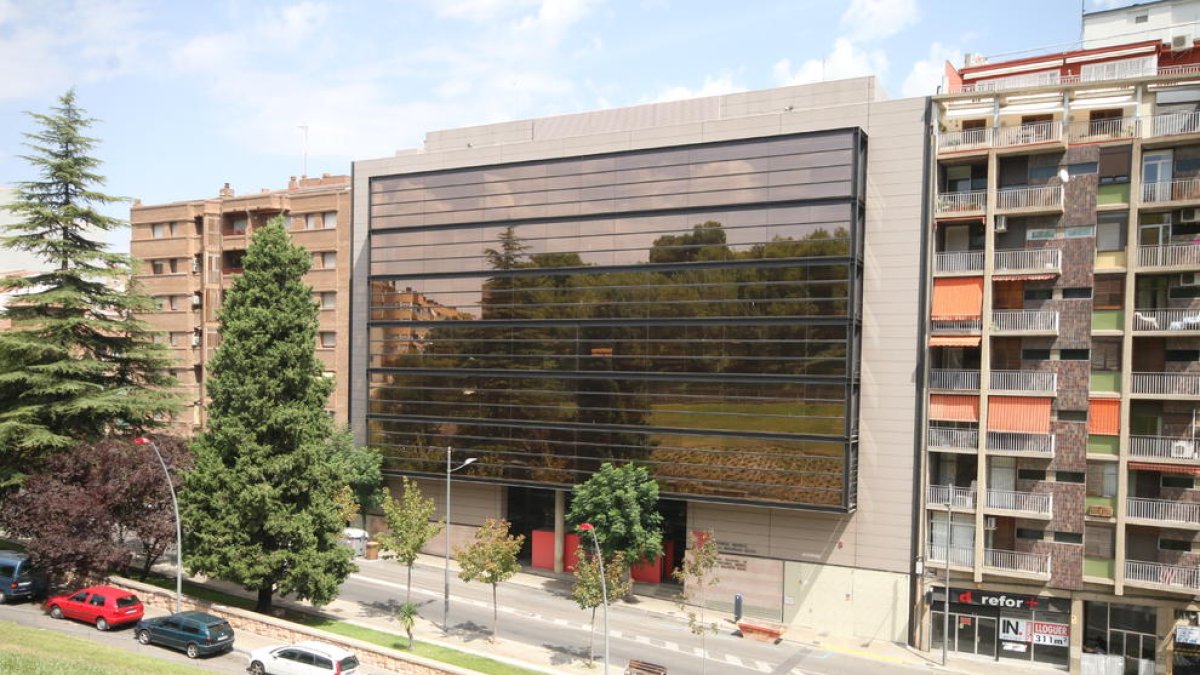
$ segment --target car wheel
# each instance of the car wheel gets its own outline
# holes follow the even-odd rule
[[[186,653],[187,657],[191,659],[195,659],[199,657],[200,653],[198,647],[195,643],[189,643],[186,647]]]
[[[63,619],[63,614],[61,608],[56,605],[52,605],[49,613],[52,618],[57,619]]]
[[[253,675],[266,675],[266,671],[264,666],[262,662],[258,661],[255,661],[250,664],[249,671]]]
[[[106,631],[109,629],[109,625],[107,621],[104,617],[100,617],[96,619],[95,624],[96,629],[100,631]]]
[[[137,640],[140,644],[145,645],[149,645],[151,642],[151,638],[150,634],[148,630],[143,629],[137,633]]]

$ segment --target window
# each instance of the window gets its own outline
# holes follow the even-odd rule
[[[315,666],[320,669],[333,671],[333,664],[331,659],[321,656],[315,656]]]
[[[1130,145],[1101,147],[1100,151],[1098,171],[1100,185],[1109,184],[1126,183],[1130,181],[1132,149]]]
[[[1162,474],[1160,483],[1162,488],[1195,489],[1194,476]]]
[[[88,596],[88,592],[80,592],[70,597],[69,600],[75,602],[84,602]]]
[[[1027,528],[1016,528],[1015,532],[1016,538],[1020,539],[1035,540],[1044,540],[1044,533],[1042,530]]]
[[[1090,360],[1090,351],[1087,349],[1062,349],[1060,352],[1060,360],[1077,360],[1086,361]]]
[[[1088,419],[1088,415],[1087,411],[1077,411],[1059,410],[1057,413],[1057,420],[1061,421],[1082,422],[1086,422]]]
[[[1046,479],[1046,471],[1039,469],[1018,469],[1017,474],[1017,478],[1020,480],[1041,481]]]
[[[1025,301],[1040,301],[1052,299],[1053,288],[1030,288],[1024,290],[1024,297]]]
[[[337,255],[336,251],[327,251],[318,253],[317,256],[319,263],[319,267],[322,269],[336,269],[336,263]]]
[[[1058,543],[1083,544],[1083,533],[1061,532],[1056,531],[1054,534],[1054,541]]]
[[[1095,276],[1094,281],[1094,297],[1093,308],[1098,310],[1109,309],[1123,309],[1124,280],[1122,276],[1110,275],[1112,276]]]
[[[1059,170],[1057,166],[1053,165],[1045,166],[1030,167],[1028,171],[1028,176],[1031,181],[1038,180],[1047,180],[1056,176]]]
[[[1095,237],[1095,226],[1075,226],[1065,228],[1064,233],[1064,238],[1070,239],[1073,238],[1080,238]]]
[[[1124,251],[1126,243],[1127,215],[1124,211],[1119,213],[1103,213],[1098,216],[1096,246],[1098,251]]]
[[[103,607],[106,601],[105,597],[98,594],[95,594],[90,597],[87,604],[94,606]]]
[[[336,346],[336,332],[323,331],[319,333],[319,343],[322,348],[332,348]]]
[[[336,306],[336,292],[330,291],[323,291],[318,294],[320,309],[334,309]]]
[[[1168,296],[1171,299],[1191,299],[1200,298],[1200,285],[1187,285],[1174,287],[1169,289]]]
[[[1189,362],[1200,361],[1200,350],[1165,350],[1165,360],[1172,362]]]
[[[1021,353],[1021,360],[1050,360],[1050,349],[1023,349]]]
[[[1139,24],[1148,23],[1148,13],[1146,14],[1140,14],[1133,17],[1134,23]]]
[[[169,265],[170,273],[174,274],[177,273],[179,268],[178,259],[173,258],[169,260]]]
[[[1085,163],[1079,163],[1069,164],[1067,168],[1069,176],[1074,176],[1098,173],[1098,162],[1087,162]]]
[[[1193,547],[1192,542],[1188,541],[1160,538],[1158,540],[1158,548],[1161,550],[1166,550],[1187,552],[1191,552]]]
[[[1085,483],[1086,481],[1084,472],[1061,471],[1056,471],[1055,474],[1056,482],[1065,483]]]
[[[322,225],[321,221],[322,217],[318,212],[313,214],[307,214],[305,217],[305,229],[310,230],[321,229]]]
[[[1066,288],[1062,289],[1062,299],[1090,299],[1092,296],[1092,289],[1089,287],[1074,287],[1072,288]]]
[[[162,275],[167,273],[167,261],[162,259],[156,259],[151,261],[152,274],[157,275]]]
[[[338,226],[337,212],[335,211],[324,212],[323,224],[325,229],[334,229]]]
[[[1117,339],[1098,339],[1093,341],[1091,352],[1091,370],[1102,372],[1116,372],[1120,370],[1121,364],[1121,342]]]
[[[151,225],[152,237],[155,239],[167,238],[168,234],[168,225],[164,223],[159,223]]]
[[[1085,556],[1090,557],[1109,559],[1115,558],[1115,540],[1113,528],[1094,525],[1085,525],[1084,538]]]
[[[1111,498],[1116,496],[1117,490],[1117,464],[1113,462],[1105,462],[1103,463],[1090,463],[1087,468],[1086,495],[1092,497],[1100,497]]]
[[[170,311],[177,311],[181,309],[183,304],[179,296],[167,296],[168,303],[168,307]]]
[[[248,225],[248,217],[244,216],[235,216],[228,219],[227,224],[224,230],[224,234],[229,235],[245,235]]]

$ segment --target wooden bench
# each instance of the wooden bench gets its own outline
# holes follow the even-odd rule
[[[746,637],[760,641],[769,642],[778,642],[781,638],[784,632],[782,627],[751,623],[747,622],[739,622],[737,626],[743,637]]]
[[[667,668],[657,664],[636,660],[630,660],[624,672],[627,675],[667,675]]]

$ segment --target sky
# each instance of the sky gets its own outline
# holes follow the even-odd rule
[[[1128,0],[779,0],[195,0],[0,0],[0,187],[34,177],[25,159],[22,134],[35,129],[26,111],[46,112],[69,87],[91,117],[108,193],[153,204],[215,196],[225,181],[240,193],[283,188],[291,175],[349,174],[352,160],[382,157],[420,145],[427,131],[875,74],[891,98],[935,94],[946,59],[960,66],[965,52],[994,56],[1069,46],[1080,37],[1080,12],[1133,4]],[[115,249],[128,250],[128,231],[111,236]],[[110,207],[110,215],[128,218],[128,205]]]

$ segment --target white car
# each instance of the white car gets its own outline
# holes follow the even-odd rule
[[[296,644],[261,648],[251,652],[249,670],[254,675],[356,675],[359,664],[358,659],[350,652],[331,644],[315,641],[305,641]]]

